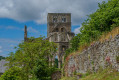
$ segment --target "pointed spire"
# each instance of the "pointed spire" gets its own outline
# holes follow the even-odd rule
[[[24,29],[24,42],[28,41],[27,40],[27,26],[25,24]]]

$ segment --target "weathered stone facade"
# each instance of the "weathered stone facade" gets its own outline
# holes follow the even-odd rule
[[[54,42],[57,43],[58,47],[57,52],[55,53],[53,53],[53,58],[49,58],[49,60],[52,64],[53,66],[54,64],[55,57],[57,54],[58,60],[58,67],[61,68],[61,64],[63,63],[64,57],[65,52],[64,52],[68,47],[69,49],[69,42],[72,38],[74,35],[75,34],[71,32],[71,14],[69,13],[48,13],[47,20],[47,37],[49,38],[47,38],[50,42]]]
[[[97,42],[89,47],[88,49],[83,51],[83,52],[75,54],[77,55],[71,56],[70,55],[68,62],[66,63],[64,69],[65,67],[65,75],[70,76],[72,76],[73,72],[80,73],[86,73],[88,71],[96,72],[100,67],[104,69],[108,66],[110,66],[115,69],[119,71],[119,60],[117,60],[117,57],[119,57],[119,35],[116,35],[114,39],[110,38],[111,39],[104,41],[106,42],[100,43],[102,42]]]

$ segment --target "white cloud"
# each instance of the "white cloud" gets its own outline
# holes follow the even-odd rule
[[[4,52],[2,50],[2,46],[0,46],[0,53]]]
[[[12,48],[16,46],[12,44],[9,46],[12,47]]]
[[[10,29],[21,30],[19,27],[11,26],[7,26],[6,29]]]
[[[98,3],[104,1],[104,0],[0,0],[0,17],[3,18],[3,17],[5,18],[9,18],[14,19],[20,21],[30,21],[32,20],[38,23],[42,24],[46,23],[47,19],[47,13],[72,13],[72,23],[75,24],[79,24],[77,25],[81,24],[84,19],[86,19],[86,15],[87,15],[95,11],[98,7]],[[108,0],[105,0],[106,1]]]
[[[0,38],[0,43],[19,43],[19,41],[13,40],[12,39]]]
[[[0,50],[0,53],[2,53],[2,50]]]
[[[14,52],[15,51],[14,47],[18,45],[21,41],[21,39],[18,40],[5,38],[0,38],[0,45],[2,48],[0,50],[1,55],[0,53],[0,55],[5,56],[9,56],[7,55],[11,52]]]
[[[28,27],[28,32],[35,33],[39,33],[39,31],[31,27]]]
[[[2,49],[1,51],[2,47],[1,45],[0,48],[0,53],[2,53]]]
[[[80,27],[79,27],[75,29],[74,32],[76,34],[80,33]]]
[[[22,28],[14,26],[9,26],[5,27],[1,27],[9,30],[17,30],[24,31],[24,28]],[[32,27],[27,27],[28,32],[33,33],[38,33],[40,32]]]
[[[74,29],[74,33],[76,34],[80,33],[80,29],[82,26],[81,24],[80,27]]]

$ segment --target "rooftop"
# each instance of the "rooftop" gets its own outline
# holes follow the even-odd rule
[[[7,68],[8,67],[4,65],[7,63],[9,63],[9,62],[3,59],[0,61],[0,73],[4,73]]]

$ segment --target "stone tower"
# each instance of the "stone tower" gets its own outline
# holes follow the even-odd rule
[[[53,54],[53,58],[50,58],[49,60],[52,64],[50,65],[54,65],[55,57],[56,55],[58,58],[58,68],[61,68],[61,64],[64,62],[64,58],[65,50],[69,48],[69,42],[72,38],[74,35],[75,34],[71,32],[71,13],[48,13],[47,20],[47,37],[49,38],[47,38],[50,42],[54,42],[57,43],[57,52]]]
[[[27,40],[27,26],[25,24],[24,29],[24,42],[28,41]]]

